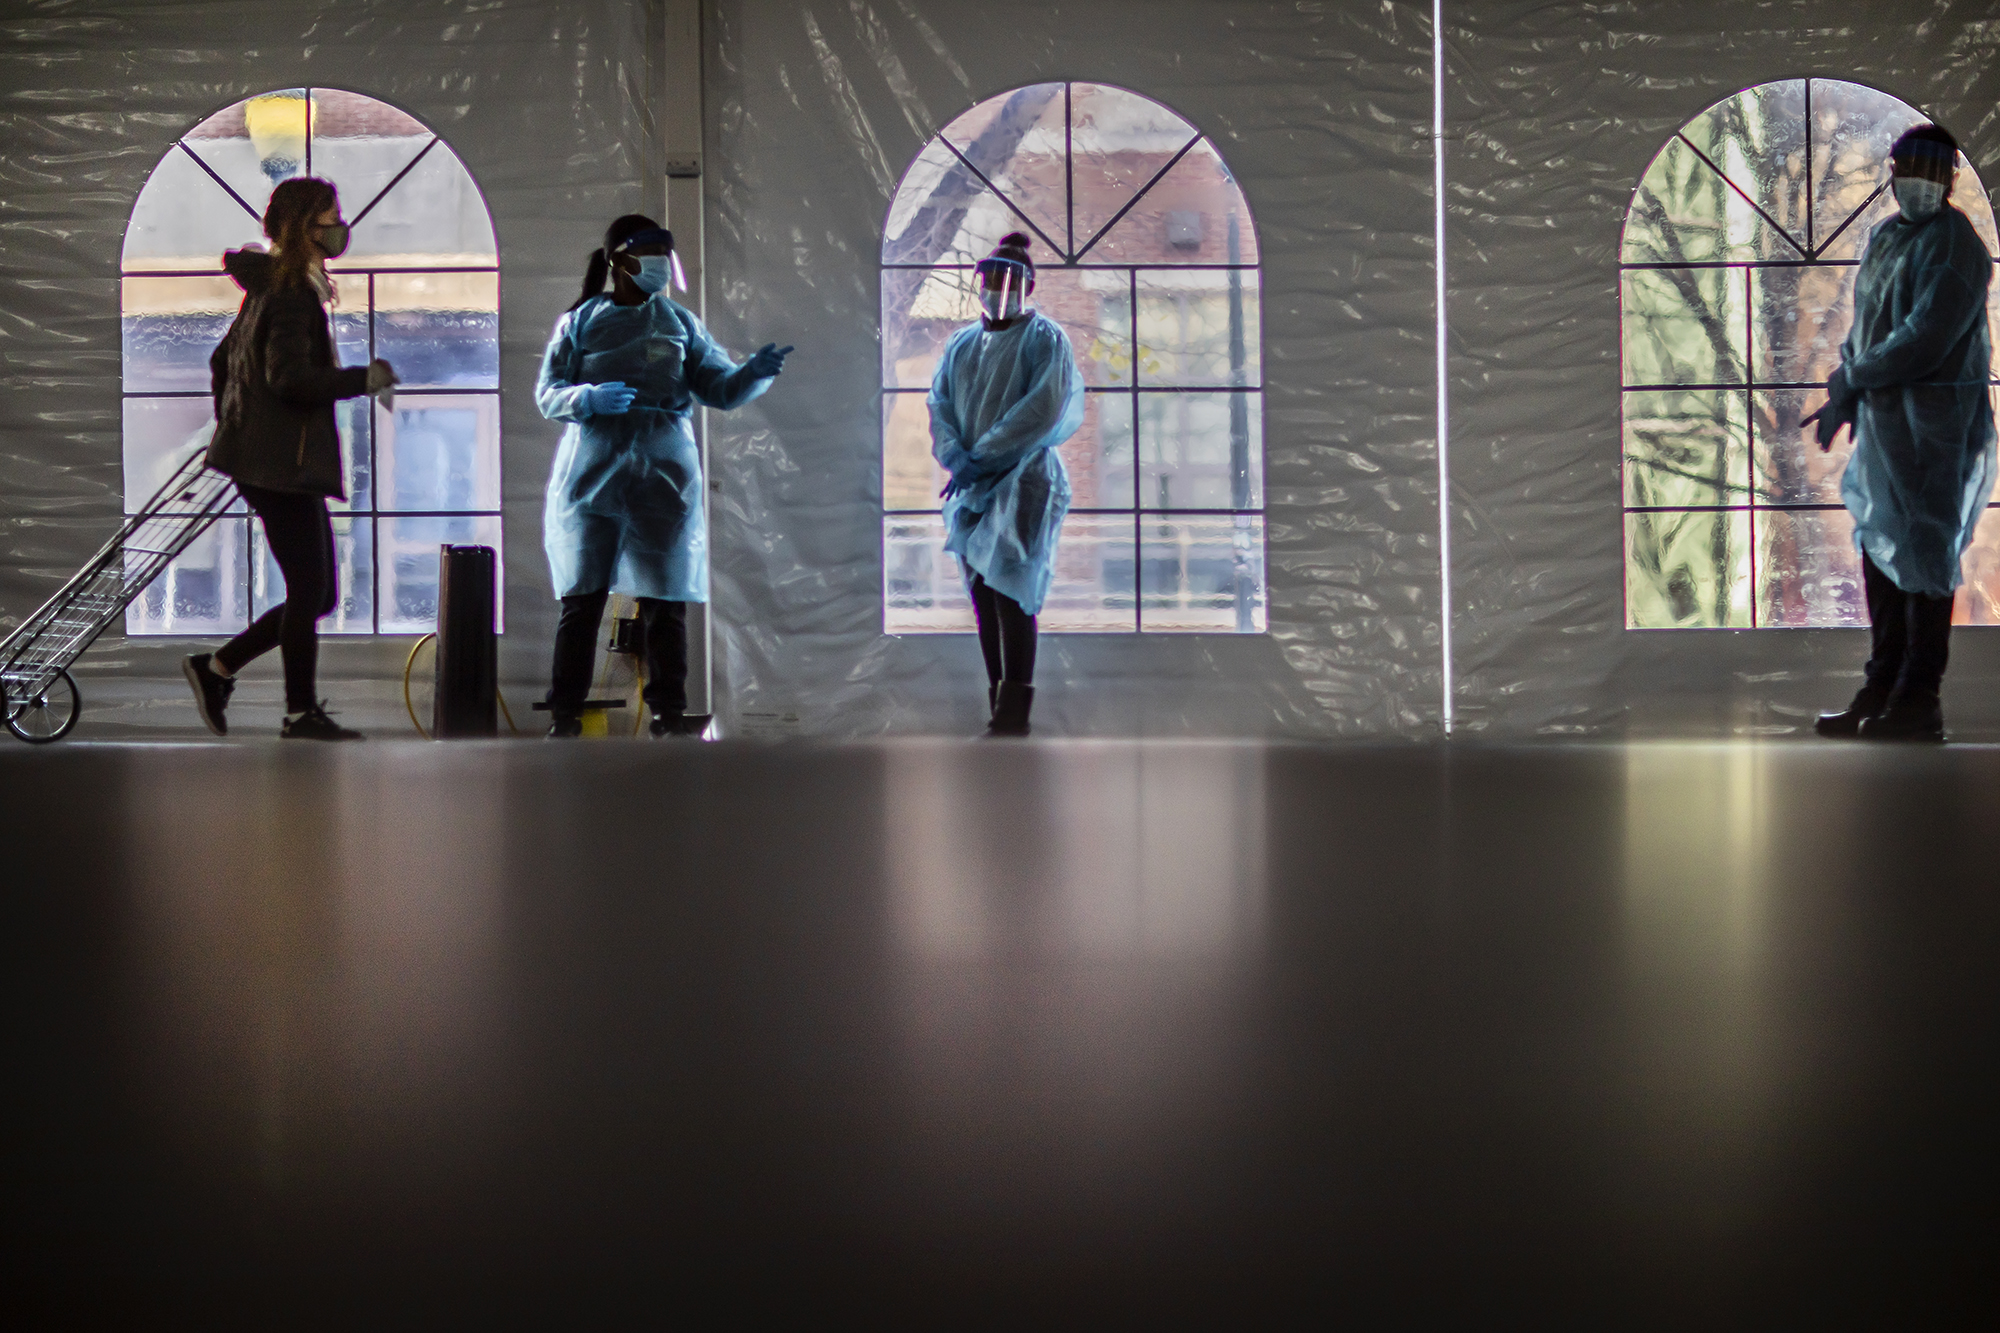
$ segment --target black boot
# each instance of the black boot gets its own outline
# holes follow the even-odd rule
[[[551,710],[551,724],[545,736],[548,739],[561,739],[576,738],[582,736],[582,718],[580,713]]]
[[[1025,737],[1030,734],[1029,718],[1034,695],[1034,687],[1019,682],[1002,680],[996,688],[993,716],[988,729],[988,736]]]
[[[657,712],[652,715],[649,732],[652,739],[673,738],[691,738],[698,739],[703,736],[712,720],[712,714],[694,714]]]
[[[1844,738],[1857,736],[1863,722],[1881,713],[1885,703],[1884,693],[1871,686],[1864,685],[1844,710],[1819,714],[1814,725],[1815,732],[1823,737]]]
[[[1943,743],[1945,736],[1940,700],[1935,695],[1928,698],[1893,700],[1878,714],[1863,721],[1858,732],[1860,739],[1876,741],[1910,741],[1932,743]]]
[[[989,722],[997,708],[998,682],[989,682],[988,694],[989,708]]]

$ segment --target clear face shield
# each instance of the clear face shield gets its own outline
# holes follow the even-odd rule
[[[989,258],[976,265],[980,304],[985,318],[994,322],[1008,322],[1024,313],[1032,272],[1026,264],[1009,259]]]
[[[637,263],[637,272],[627,270],[633,284],[648,295],[656,294],[671,284],[675,291],[687,291],[686,277],[670,232],[663,229],[652,229],[637,233],[630,237],[614,252],[616,256]],[[640,250],[653,251],[653,253],[632,253]]]

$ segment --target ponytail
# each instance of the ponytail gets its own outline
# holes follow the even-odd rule
[[[601,247],[591,252],[580,295],[568,310],[573,311],[589,300],[603,293],[609,277],[609,260],[605,250]]]

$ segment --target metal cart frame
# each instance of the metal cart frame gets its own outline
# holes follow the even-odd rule
[[[206,466],[205,450],[197,450],[141,509],[126,518],[119,532],[68,582],[0,644],[0,689],[4,689],[5,725],[19,739],[34,744],[52,743],[69,734],[81,713],[81,697],[68,669],[178,555],[208,529],[237,499],[234,481]]]

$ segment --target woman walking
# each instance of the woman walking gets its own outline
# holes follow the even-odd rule
[[[333,184],[309,177],[285,180],[273,191],[262,222],[270,253],[247,249],[226,253],[223,267],[246,293],[238,316],[210,360],[217,426],[206,453],[209,465],[233,478],[242,497],[263,524],[268,547],[284,578],[287,598],[214,653],[189,656],[183,665],[203,721],[214,735],[227,734],[225,711],[239,671],[275,646],[282,652],[287,712],[279,734],[286,739],[359,740],[362,734],[331,721],[317,695],[317,620],[338,605],[337,567],[327,498],[346,499],[334,404],[339,400],[386,391],[397,382],[389,363],[378,359],[363,367],[342,368],[337,362],[327,309],[335,296],[323,262],[345,252],[349,234]]]

